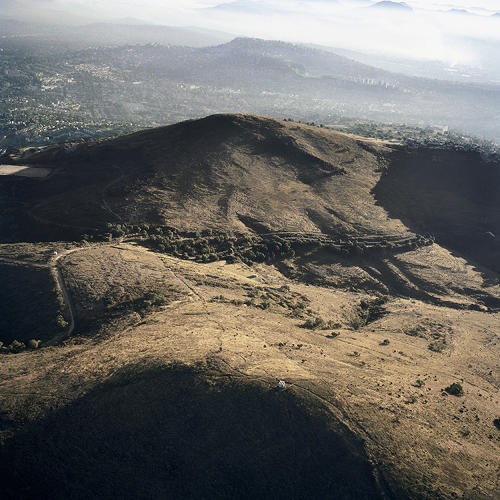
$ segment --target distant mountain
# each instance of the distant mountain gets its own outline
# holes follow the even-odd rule
[[[267,59],[271,64],[271,59],[277,64],[286,64],[288,71],[309,77],[334,76],[338,78],[394,78],[387,72],[374,67],[359,63],[349,58],[326,51],[286,42],[239,37],[226,44],[209,49],[204,53],[219,57],[224,56],[224,58],[240,57],[254,61]]]
[[[132,17],[124,17],[126,18],[122,18],[115,21],[116,24],[127,25],[153,25],[155,24],[144,20]]]
[[[237,0],[237,1],[219,4],[212,7],[202,9],[205,10],[215,12],[239,13],[254,14],[263,14],[273,12],[278,12],[278,10],[266,3],[257,1],[258,2],[243,0]]]
[[[411,12],[413,11],[412,7],[407,4],[404,2],[396,2],[388,0],[383,0],[371,6],[373,8],[383,9],[387,9],[404,12]]]
[[[445,127],[499,141],[500,105],[500,86],[473,84],[418,78],[382,70],[327,51],[276,41],[238,38],[224,44],[199,48],[156,44],[97,48],[87,42],[84,50],[68,51],[66,42],[60,44],[58,54],[52,53],[43,66],[44,78],[50,78],[57,74],[60,81],[54,90],[54,107],[59,106],[60,96],[65,96],[72,105],[78,105],[79,115],[93,116],[100,121],[102,116],[111,123],[127,123],[135,128],[168,123],[205,114],[225,112],[255,113],[283,117],[292,117],[325,124],[338,123],[339,116],[407,125]],[[33,82],[29,90],[13,86],[23,84],[16,75],[4,74],[0,81],[14,84],[3,95],[16,97],[18,92],[30,99],[29,107],[42,114],[36,122],[51,123],[46,107],[40,106],[48,98],[27,64],[25,80]],[[14,138],[13,133],[25,128],[24,120],[15,107],[9,107],[4,123],[19,123],[19,127],[5,126],[4,134]],[[19,55],[12,49],[12,67],[19,70]],[[73,79],[69,84],[58,75]],[[37,136],[47,132],[44,128],[36,132]]]
[[[100,46],[149,44],[154,43],[165,45],[173,45],[195,47],[201,47],[220,44],[227,42],[233,38],[231,34],[191,27],[178,27],[149,24],[134,19],[124,20],[119,23],[100,22],[76,26],[66,26],[43,23],[24,22],[14,19],[0,17],[0,31],[4,37],[31,36],[39,36],[46,40],[51,40],[74,43],[78,43],[84,46],[95,45]]]
[[[465,9],[462,9],[454,8],[446,11],[448,13],[459,15],[475,15],[475,14]]]
[[[228,41],[233,38],[231,35],[220,32],[190,28],[157,25],[139,24],[94,23],[73,29],[73,37],[80,37],[95,43],[106,45],[111,44],[119,45],[130,44],[140,44],[157,43],[165,45],[181,45],[193,47],[200,47],[212,45],[217,45]]]

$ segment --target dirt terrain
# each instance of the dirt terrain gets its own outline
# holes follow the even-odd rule
[[[35,168],[27,166],[15,165],[0,165],[0,175],[9,175],[40,178],[48,176],[51,171],[50,169],[40,168]]]
[[[23,304],[27,297],[44,336],[25,333],[19,340],[42,338],[43,343],[9,350],[12,333],[0,332],[5,345],[0,358],[0,467],[9,471],[3,486],[7,498],[282,498],[489,499],[499,496],[500,277],[491,262],[497,251],[496,237],[481,243],[485,230],[495,236],[498,206],[485,188],[495,182],[495,170],[479,171],[473,187],[467,186],[467,165],[483,161],[476,155],[459,164],[464,182],[454,181],[446,198],[441,196],[449,152],[436,153],[439,189],[413,171],[399,145],[370,142],[322,129],[258,117],[223,115],[73,148],[49,148],[22,160],[55,168],[49,179],[3,180],[12,202],[7,222],[39,221],[8,243],[0,244],[0,263],[9,277],[7,298],[17,307],[8,321],[23,325]],[[47,294],[31,295],[16,283],[22,276],[26,283],[35,269],[39,288],[55,292],[54,307],[47,304]],[[453,219],[456,191],[464,197],[460,217]],[[36,236],[45,231],[62,236],[48,243]],[[64,327],[55,329],[47,321],[61,313]],[[477,231],[467,233],[486,212],[491,215]],[[410,171],[415,191],[402,183]],[[425,177],[432,169],[422,160]]]
[[[161,277],[161,284],[170,295],[170,302],[145,317],[130,318],[127,328],[113,323],[103,339],[75,337],[62,346],[3,357],[1,389],[5,436],[14,431],[15,424],[51,414],[54,408],[61,408],[78,401],[107,382],[124,367],[136,366],[139,372],[149,366],[159,367],[181,362],[189,366],[201,363],[204,368],[269,389],[285,379],[287,391],[319,404],[329,412],[329,417],[363,440],[366,455],[376,464],[373,474],[396,497],[444,498],[465,492],[467,498],[490,498],[496,487],[499,435],[493,424],[498,408],[498,372],[500,319],[498,315],[438,307],[414,300],[392,299],[385,306],[387,313],[380,319],[354,330],[352,325],[366,294],[326,289],[289,280],[272,267],[262,264],[249,268],[243,264],[197,264],[150,252],[136,245],[122,244],[83,249],[63,259],[63,272],[75,303],[95,304],[113,288],[128,281],[137,266]],[[303,328],[304,321],[293,314],[302,302],[316,315],[337,325],[327,330]],[[443,389],[458,380],[464,388],[463,397],[447,396]],[[438,340],[445,341],[443,351],[435,352],[428,347]],[[100,280],[91,277],[95,269],[99,269]],[[96,286],[89,290],[86,283],[92,281]],[[85,274],[86,280],[75,279]]]

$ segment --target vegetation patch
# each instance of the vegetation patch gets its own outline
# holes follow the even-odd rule
[[[106,308],[106,313],[114,315],[120,315],[126,312],[136,312],[142,317],[159,310],[164,306],[169,304],[175,298],[180,295],[172,288],[167,288],[159,288],[145,291],[143,295],[133,298],[119,297],[117,303],[112,296],[108,296],[105,300]]]
[[[434,352],[441,353],[447,348],[446,339],[441,339],[436,341],[432,342],[428,345],[428,349]]]
[[[349,319],[347,323],[350,328],[357,330],[383,317],[386,313],[384,306],[388,301],[388,297],[383,296],[370,300],[362,300]]]
[[[27,350],[34,350],[39,348],[42,344],[41,340],[33,339],[29,339],[26,343],[15,340],[10,343],[10,344],[6,346],[0,340],[0,353],[5,354],[9,353],[14,354]]]
[[[455,382],[450,385],[444,389],[446,393],[456,396],[463,396],[464,394],[463,388],[461,384],[457,382]]]
[[[272,309],[272,310],[283,313],[290,317],[297,318],[306,318],[314,314],[312,310],[308,307],[310,300],[305,296],[296,292],[292,292],[288,286],[276,287],[250,286],[243,286],[246,294],[241,298],[228,298],[223,295],[217,295],[211,298],[209,302],[225,303],[240,306],[244,305],[264,310]]]
[[[405,334],[410,336],[417,337],[430,341],[427,348],[433,352],[440,353],[444,352],[448,346],[448,337],[452,332],[450,328],[440,323],[429,320],[425,320],[419,324],[404,330]]]
[[[303,328],[314,330],[320,329],[322,330],[326,330],[338,327],[338,323],[332,320],[325,320],[317,315],[316,317],[312,318],[308,318],[304,323],[300,325]]]

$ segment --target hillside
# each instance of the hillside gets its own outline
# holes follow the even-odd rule
[[[495,235],[500,233],[497,202],[494,194],[499,184],[497,167],[484,162],[478,153],[429,149],[406,152],[398,145],[366,140],[326,129],[249,115],[216,115],[85,145],[54,147],[26,153],[16,161],[52,169],[47,180],[13,181],[18,209],[9,213],[12,222],[25,229],[17,235],[21,241],[36,239],[83,239],[109,232],[109,226],[122,226],[121,232],[132,233],[142,224],[176,231],[198,248],[195,253],[185,244],[182,251],[194,256],[200,249],[199,231],[208,230],[233,240],[234,251],[276,238],[292,247],[298,256],[307,255],[298,268],[289,265],[288,272],[299,275],[306,269],[309,277],[321,283],[347,287],[356,287],[439,301],[433,291],[438,288],[444,296],[464,295],[459,304],[477,300],[495,309],[500,305],[493,278],[485,288],[448,278],[449,290],[433,281],[432,274],[424,280],[413,275],[401,252],[426,247],[435,238],[447,248],[459,251],[488,268],[495,270],[499,250]],[[342,272],[329,272],[341,260],[346,260]],[[206,250],[226,258],[230,253],[221,249]],[[253,239],[253,243],[237,240],[242,237]],[[425,260],[432,269],[433,255]]]
[[[5,164],[44,170],[44,176],[26,175],[33,170],[9,169],[0,178],[2,196],[0,262],[7,284],[0,291],[3,313],[0,350],[0,467],[12,467],[3,487],[7,499],[40,496],[55,498],[269,498],[414,499],[493,498],[498,490],[493,471],[500,466],[498,425],[500,300],[498,258],[500,168],[497,159],[455,147],[407,147],[293,122],[252,115],[224,114],[104,140],[21,150],[4,157]]]
[[[23,157],[18,161],[31,164],[51,166],[55,169],[49,182],[19,184],[17,196],[33,200],[31,212],[40,218],[54,223],[97,228],[107,222],[167,224],[183,231],[211,228],[232,232],[256,232],[290,231],[347,235],[396,231],[405,232],[404,226],[388,221],[384,209],[376,206],[371,190],[380,174],[375,171],[384,165],[377,160],[385,147],[360,141],[335,132],[289,122],[245,115],[216,115],[207,118],[137,133],[111,140],[68,148],[64,146]]]

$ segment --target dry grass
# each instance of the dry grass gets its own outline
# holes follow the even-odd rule
[[[366,442],[366,452],[379,463],[382,472],[395,491],[448,498],[454,491],[489,496],[496,488],[490,469],[498,460],[498,432],[493,424],[498,403],[498,335],[500,320],[499,315],[443,308],[412,300],[397,299],[385,304],[389,314],[355,332],[346,327],[348,319],[361,300],[369,298],[364,294],[338,291],[292,282],[272,267],[260,264],[251,269],[243,264],[226,265],[222,263],[201,264],[158,255],[132,245],[121,245],[117,248],[91,248],[70,255],[64,264],[80,282],[95,282],[96,293],[106,296],[109,283],[129,279],[133,282],[145,272],[144,283],[161,275],[164,283],[184,296],[123,330],[110,331],[101,341],[70,342],[67,346],[7,356],[1,368],[3,403],[8,419],[34,418],[96,389],[116,371],[138,363],[146,367],[173,363],[214,363],[227,374],[272,385],[282,378],[291,391],[304,398],[319,402]],[[285,299],[305,297],[312,311],[342,324],[336,338],[327,338],[329,332],[306,330],[277,303],[265,309],[237,302],[254,293],[259,297],[267,290],[276,295],[281,288]],[[443,353],[434,353],[427,348],[428,339],[405,334],[408,325],[444,325],[450,349]],[[457,381],[464,387],[465,397],[455,398],[442,396],[442,389]],[[211,301],[220,294],[231,301]],[[474,429],[466,437],[460,432],[462,428]],[[390,346],[379,346],[384,339],[390,339]],[[99,271],[92,275],[91,261]],[[425,384],[415,389],[417,378]],[[258,278],[248,278],[256,270]],[[6,433],[16,429],[6,425]]]
[[[454,178],[442,160],[435,166],[430,151],[416,157],[430,160],[419,171],[419,162],[389,163],[397,146],[365,141],[323,129],[247,115],[222,115],[139,133],[82,147],[58,160],[56,173],[43,183],[25,180],[17,194],[31,204],[29,210],[44,238],[48,226],[61,238],[71,238],[105,222],[170,226],[187,231],[215,228],[225,234],[257,235],[275,229],[299,233],[298,252],[258,264],[215,262],[203,264],[149,251],[139,245],[117,241],[79,246],[62,244],[0,246],[0,260],[19,260],[34,267],[54,264],[54,251],[64,254],[58,261],[75,313],[77,335],[60,345],[3,356],[0,366],[0,437],[23,441],[22,431],[42,426],[59,443],[51,453],[34,457],[64,456],[64,438],[43,426],[82,407],[86,416],[78,435],[84,443],[89,405],[124,419],[128,412],[140,417],[142,408],[159,409],[153,375],[142,387],[120,373],[152,373],[177,363],[198,367],[207,384],[224,389],[217,380],[231,379],[237,388],[257,385],[265,405],[274,408],[281,393],[272,389],[283,379],[287,390],[307,408],[318,404],[335,432],[364,445],[361,455],[376,464],[373,473],[395,498],[493,498],[497,487],[494,471],[500,466],[498,420],[499,376],[500,288],[495,274],[436,244],[419,248],[402,244],[414,231],[423,232],[432,212],[441,211],[441,224],[432,225],[443,242],[449,227],[452,236],[475,227],[482,206],[466,184],[472,163],[458,162],[463,181]],[[453,177],[452,187],[468,197],[458,220],[449,209],[461,196],[438,196],[428,165],[439,167],[438,185]],[[347,255],[320,244],[326,234],[345,240],[355,251]],[[275,444],[290,455],[286,443],[302,430],[293,425],[285,440],[274,440],[276,428],[266,442]],[[491,234],[488,246],[477,246],[482,260],[497,254]],[[480,188],[491,171],[475,170],[475,188]],[[451,397],[444,389],[457,382],[462,386],[463,396]],[[298,449],[299,461],[308,463],[311,447]],[[84,459],[79,465],[83,475],[92,476],[92,465]],[[413,181],[417,187],[412,203],[405,203]],[[307,233],[324,237],[310,246]],[[168,426],[161,429],[161,439],[169,443]],[[55,162],[47,152],[34,160]],[[474,237],[481,237],[486,229],[479,225]],[[134,405],[127,405],[127,393],[133,394]],[[184,404],[179,393],[170,402]],[[491,197],[485,206],[492,207],[498,198]],[[267,413],[255,404],[252,411]]]

